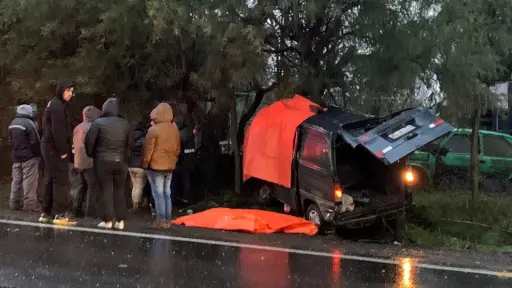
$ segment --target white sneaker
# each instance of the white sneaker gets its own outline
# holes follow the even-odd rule
[[[112,228],[112,221],[107,221],[109,222],[101,221],[103,222],[99,223],[97,227],[99,228],[110,229]]]
[[[39,222],[44,223],[52,223],[54,219],[54,218],[44,213],[40,216],[39,221]]]
[[[119,221],[115,223],[114,228],[119,230],[123,230],[124,228],[124,221]]]

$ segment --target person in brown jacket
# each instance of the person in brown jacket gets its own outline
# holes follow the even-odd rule
[[[73,209],[75,213],[75,217],[83,217],[83,212],[82,208],[83,204],[86,204],[86,215],[89,217],[99,217],[101,212],[100,207],[99,190],[96,179],[95,172],[93,168],[93,159],[86,154],[85,147],[85,139],[88,131],[94,121],[100,117],[102,112],[97,108],[93,106],[86,106],[82,112],[83,122],[73,129],[73,153],[74,155],[73,168],[70,173],[73,177],[71,193],[73,200]]]
[[[143,146],[141,168],[147,169],[147,174],[152,190],[156,211],[156,220],[153,224],[153,228],[166,228],[170,227],[172,203],[171,200],[171,188],[172,172],[176,169],[176,164],[180,151],[180,136],[179,131],[176,126],[172,123],[173,117],[173,111],[170,105],[166,103],[161,103],[150,114],[151,119],[154,124],[148,131]]]

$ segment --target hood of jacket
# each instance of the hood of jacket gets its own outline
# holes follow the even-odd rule
[[[146,133],[147,132],[143,129],[136,128],[133,133],[133,139],[136,141],[141,138],[145,137]]]
[[[161,103],[151,112],[150,116],[151,120],[156,124],[166,122],[172,122],[173,118],[173,111],[170,105],[166,103]]]
[[[117,99],[115,98],[108,98],[104,103],[102,107],[102,117],[115,116],[119,116],[119,104]]]
[[[177,115],[173,120],[176,125],[176,127],[180,130],[184,128],[184,119],[182,115]]]
[[[59,81],[56,89],[56,98],[57,98],[62,101],[65,102],[63,98],[63,94],[65,90],[74,86],[72,82],[73,81],[71,81],[67,79],[64,79]]]
[[[135,131],[141,131],[145,132],[147,128],[145,127],[147,127],[146,123],[145,123],[142,121],[141,121],[136,124]]]
[[[34,114],[33,116],[34,112],[32,106],[25,104],[18,106],[16,113],[18,117],[19,116],[24,117],[33,118]]]
[[[97,108],[93,106],[88,106],[84,108],[82,112],[83,121],[86,122],[93,122],[98,118],[101,116],[101,111]]]

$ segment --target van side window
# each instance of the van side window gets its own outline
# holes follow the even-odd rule
[[[510,142],[502,136],[488,135],[483,135],[483,147],[484,155],[487,156],[495,157],[512,158],[512,146]]]
[[[471,148],[471,135],[469,134],[453,134],[446,143],[445,147],[451,150],[449,151],[453,153],[470,154]]]
[[[330,151],[328,144],[326,135],[319,131],[312,129],[306,129],[305,132],[303,145],[301,153],[301,157],[300,162],[304,165],[308,166],[315,169],[322,169],[326,170],[331,169]]]

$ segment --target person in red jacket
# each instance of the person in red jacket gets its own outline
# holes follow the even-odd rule
[[[71,220],[65,215],[68,211],[68,205],[70,197],[69,192],[69,157],[71,157],[72,132],[68,109],[68,103],[74,95],[74,88],[72,82],[67,80],[62,80],[57,84],[56,97],[49,102],[44,112],[42,121],[43,129],[43,137],[41,141],[41,150],[47,172],[44,181],[43,213],[38,221],[48,223],[49,222],[59,225],[73,225],[77,223]]]

